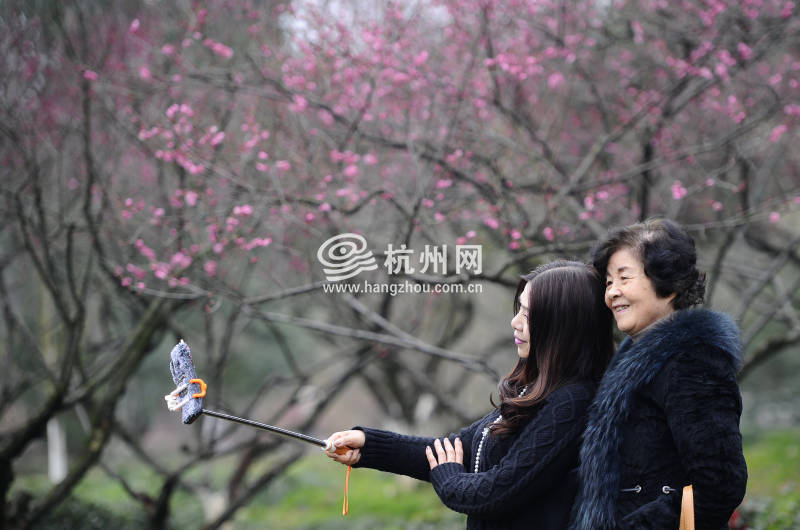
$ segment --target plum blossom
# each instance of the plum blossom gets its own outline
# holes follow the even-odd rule
[[[565,79],[561,72],[556,72],[549,75],[548,78],[548,85],[551,90],[553,90],[557,88],[563,84]]]
[[[737,45],[737,49],[740,56],[745,62],[750,59],[752,55],[752,51],[750,47],[742,42]]]
[[[136,247],[142,255],[146,258],[151,261],[155,261],[155,254],[154,250],[150,248],[144,243],[142,239],[138,239],[135,244]]]
[[[233,209],[233,214],[236,216],[242,216],[244,217],[252,215],[254,211],[251,205],[247,204],[240,206],[235,206]]]
[[[293,97],[293,102],[289,105],[289,109],[293,111],[299,113],[307,109],[308,105],[307,99],[301,95],[295,94]]]
[[[179,251],[172,256],[170,260],[170,266],[179,269],[184,269],[191,265],[192,261],[192,257],[183,252]]]
[[[788,128],[786,124],[782,124],[775,127],[772,131],[769,137],[769,141],[775,143],[773,142],[778,142],[783,135],[787,130]]]
[[[265,247],[270,245],[273,238],[267,237],[265,238],[255,238],[249,242],[240,244],[243,248],[249,251],[255,248],[261,247]]]
[[[152,269],[156,278],[163,280],[167,278],[170,271],[170,267],[167,263],[159,262],[157,263],[153,263],[151,266]]]
[[[137,266],[133,264],[129,264],[126,266],[126,270],[138,279],[140,280],[144,278],[146,274],[144,270]]]
[[[687,195],[688,191],[682,184],[680,181],[675,181],[671,187],[672,195],[674,200],[681,200]]]
[[[215,134],[211,139],[209,143],[212,146],[216,146],[220,144],[225,138],[226,134],[224,131],[220,131]]]
[[[215,54],[226,59],[230,59],[233,55],[233,49],[219,42],[215,41],[211,39],[204,39],[203,44],[211,50]]]

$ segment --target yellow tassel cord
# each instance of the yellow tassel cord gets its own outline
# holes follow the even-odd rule
[[[351,470],[351,466],[348,466],[346,474],[344,493],[342,513],[343,517],[344,516],[348,515],[349,511],[349,479]]]

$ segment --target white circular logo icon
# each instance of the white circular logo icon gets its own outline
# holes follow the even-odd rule
[[[367,249],[367,242],[363,236],[353,233],[345,233],[329,238],[319,248],[317,254],[318,259],[322,265],[328,281],[338,281],[350,278],[366,270],[376,270],[378,266],[371,251]]]

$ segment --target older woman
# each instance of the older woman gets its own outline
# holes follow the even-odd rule
[[[592,252],[593,265],[605,276],[605,301],[621,331],[629,335],[621,344],[604,377],[591,409],[582,447],[580,468],[581,490],[574,509],[573,527],[582,530],[615,529],[678,529],[683,485],[693,484],[696,528],[716,530],[727,527],[727,521],[744,496],[747,474],[738,426],[742,405],[736,377],[741,355],[738,328],[729,316],[708,310],[690,308],[703,302],[706,277],[697,270],[694,240],[683,228],[670,220],[653,220],[612,231]]]
[[[500,383],[500,403],[496,410],[460,431],[459,435],[438,439],[402,435],[386,431],[361,427],[332,434],[330,438],[337,447],[346,446],[352,449],[341,455],[330,452],[329,456],[340,463],[402,474],[431,482],[443,503],[452,509],[468,515],[466,528],[561,530],[567,526],[577,487],[576,472],[580,435],[585,426],[587,410],[603,372],[613,353],[611,318],[603,305],[603,292],[598,273],[590,266],[577,262],[557,261],[540,267],[519,282],[514,302],[516,314],[511,322],[517,360],[515,368]]]

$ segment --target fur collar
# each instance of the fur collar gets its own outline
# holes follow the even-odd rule
[[[604,376],[589,412],[589,418],[580,455],[581,459],[580,470],[581,489],[575,507],[573,528],[583,530],[615,528],[615,506],[619,491],[620,447],[622,440],[622,426],[629,413],[635,391],[651,382],[668,360],[676,354],[701,344],[715,347],[729,353],[732,365],[738,370],[741,362],[741,350],[738,327],[730,316],[705,309],[688,309],[678,311],[656,324],[635,342],[628,338],[623,341]]]

